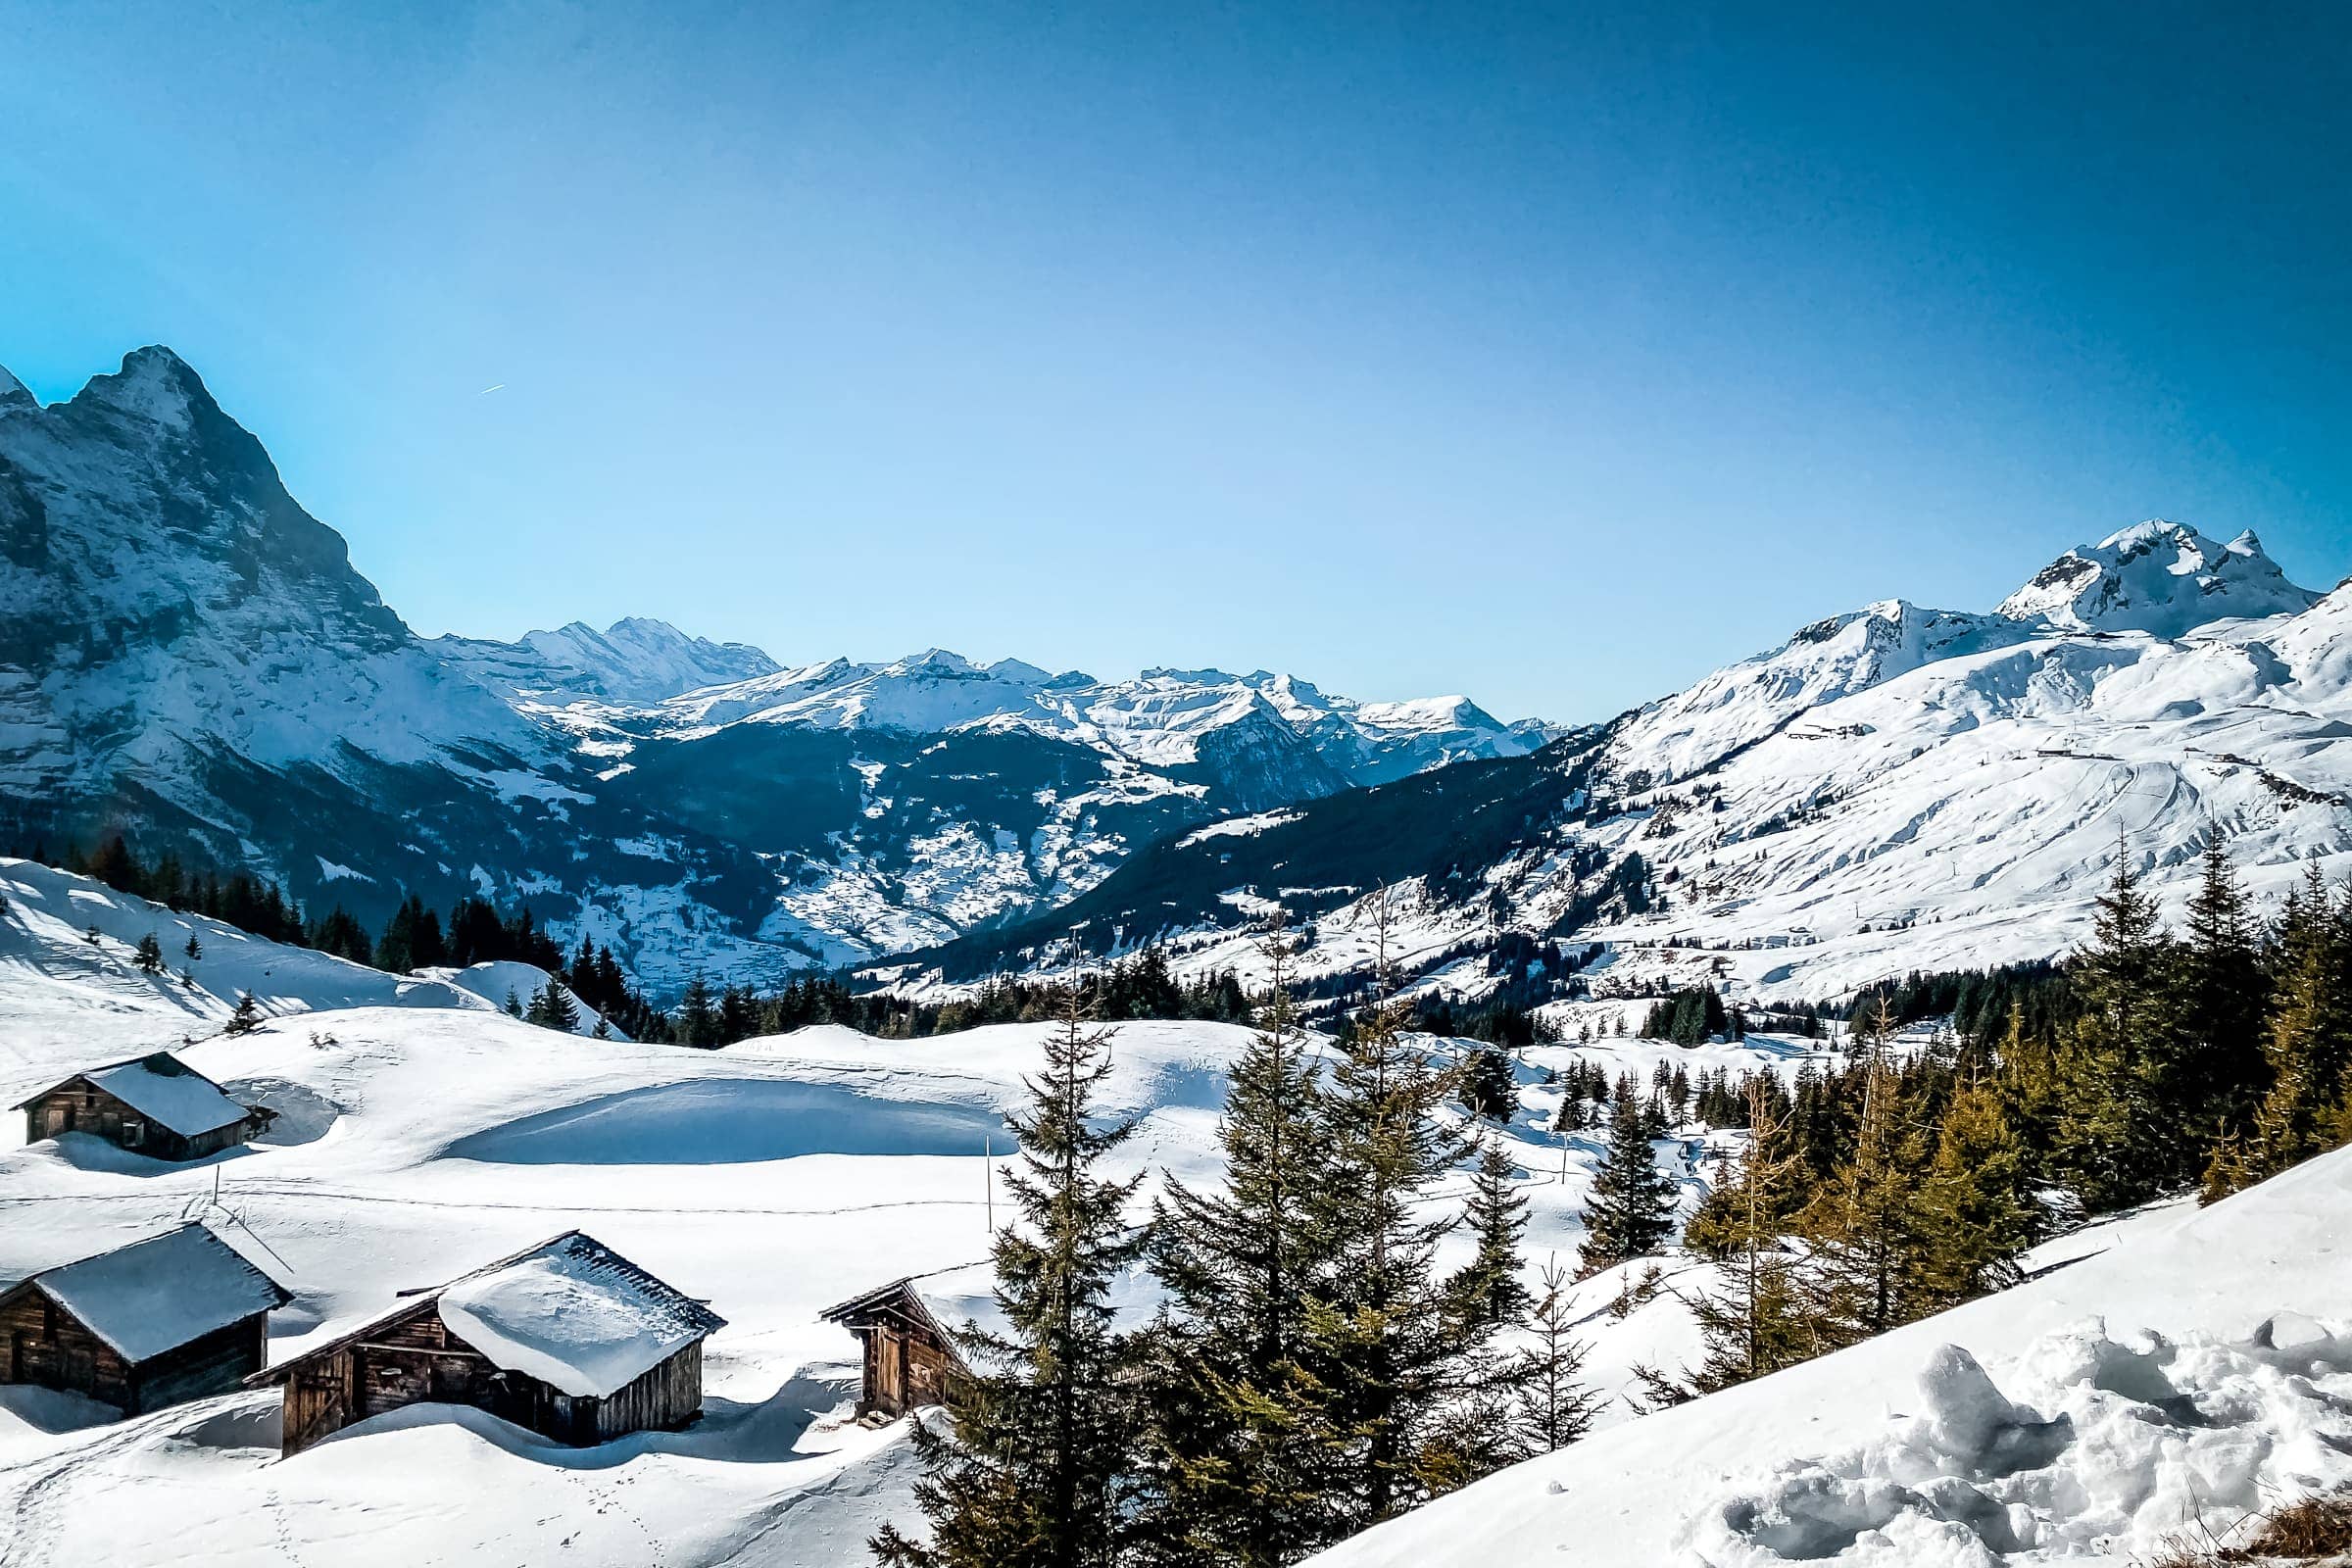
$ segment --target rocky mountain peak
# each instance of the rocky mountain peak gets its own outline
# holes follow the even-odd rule
[[[2001,603],[1995,615],[2065,631],[2141,631],[2174,638],[2217,620],[2296,612],[2308,608],[2319,596],[2290,582],[2249,529],[2224,545],[2183,524],[2167,519],[2149,519],[2109,535],[2097,544],[2068,551]]]

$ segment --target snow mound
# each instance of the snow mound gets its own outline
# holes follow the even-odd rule
[[[687,1345],[706,1336],[716,1323],[712,1315],[629,1267],[617,1267],[611,1253],[574,1236],[514,1263],[455,1282],[441,1295],[437,1308],[444,1324],[500,1367],[533,1377],[576,1397],[611,1396]]]
[[[2240,1342],[2196,1335],[2175,1344],[2151,1332],[2114,1340],[2099,1319],[2041,1339],[2026,1351],[2011,1381],[2029,1400],[2013,1403],[1967,1350],[1947,1344],[1935,1351],[1919,1374],[1920,1413],[1899,1419],[1886,1435],[1839,1455],[1785,1463],[1759,1488],[1744,1488],[1699,1514],[1683,1543],[1707,1568],[1756,1568],[1793,1561],[1911,1568],[1978,1568],[2103,1554],[2154,1554],[2171,1537],[2199,1524],[2218,1533],[2282,1497],[2352,1483],[2352,1333],[2282,1313]]]

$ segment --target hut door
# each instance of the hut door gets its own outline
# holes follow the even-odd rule
[[[877,1335],[879,1354],[875,1395],[877,1404],[893,1415],[903,1414],[906,1408],[906,1341],[902,1335],[886,1330]]]

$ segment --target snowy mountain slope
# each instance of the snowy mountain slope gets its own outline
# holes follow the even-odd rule
[[[2207,1209],[2172,1208],[2115,1232],[2113,1249],[2021,1286],[1769,1378],[1655,1414],[1503,1473],[1312,1559],[1331,1568],[1524,1561],[1738,1568],[1799,1560],[1896,1568],[1965,1568],[2058,1560],[2116,1568],[2152,1559],[2163,1539],[2199,1515],[2218,1532],[2249,1508],[2352,1478],[2343,1396],[2352,1390],[2352,1264],[2339,1220],[2352,1197],[2352,1152],[2336,1152]]]
[[[2225,837],[2258,890],[2273,896],[2310,864],[2352,864],[2351,594],[2293,594],[2294,613],[2243,616],[2279,597],[2252,543],[2240,540],[2210,593],[2186,575],[2192,603],[2233,612],[2182,638],[1882,604],[1809,627],[1782,647],[1531,757],[1469,763],[1298,807],[1250,836],[1163,840],[1056,914],[876,971],[902,984],[954,983],[1047,950],[1060,928],[1086,920],[1090,946],[1167,935],[1184,951],[1183,967],[1251,967],[1254,924],[1279,903],[1317,939],[1300,959],[1309,979],[1355,971],[1366,961],[1371,889],[1393,889],[1393,938],[1409,970],[1506,931],[1608,945],[1588,979],[1606,990],[1705,974],[1747,996],[1824,998],[1911,967],[1962,967],[2064,953],[2083,934],[2121,842],[2165,898],[2183,898],[2204,845]],[[2130,556],[2131,529],[2088,555]]]
[[[97,1042],[124,1056],[215,1035],[249,991],[267,1015],[281,1017],[359,1006],[427,1007],[485,1013],[501,1006],[510,989],[525,1000],[548,982],[544,970],[513,961],[435,969],[400,977],[314,951],[282,946],[201,915],[183,913],[34,862],[0,858],[0,1103],[10,1103],[89,1059]],[[143,974],[134,961],[139,940],[155,935],[168,964],[162,974]],[[594,1016],[574,999],[584,1034],[594,1028]]]
[[[643,618],[532,633],[515,643],[414,636],[351,564],[341,539],[288,497],[266,454],[168,349],[145,348],[69,401],[44,409],[11,377],[0,396],[0,844],[60,846],[122,830],[146,857],[272,873],[310,906],[340,902],[373,924],[410,892],[443,906],[464,891],[532,904],[555,930],[612,942],[659,994],[674,994],[698,968],[769,983],[798,968],[856,961],[1046,908],[1094,885],[1132,850],[1171,831],[1468,757],[1524,752],[1539,731],[1500,724],[1461,699],[1365,706],[1276,675],[1159,671],[1111,684],[1006,661],[983,667],[939,650],[878,666],[838,662],[787,671],[758,649],[704,640]]]

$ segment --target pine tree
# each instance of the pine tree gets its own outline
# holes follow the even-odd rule
[[[1897,1076],[1886,1051],[1877,1050],[1862,1058],[1863,1103],[1852,1155],[1836,1179],[1824,1185],[1798,1217],[1798,1230],[1813,1251],[1803,1278],[1818,1331],[1831,1347],[1859,1342],[1918,1315],[1922,1244],[1919,1185],[1926,1152],[1922,1136],[1906,1124]],[[1882,1041],[1886,1022],[1883,1002],[1880,1016]]]
[[[197,936],[192,931],[183,949],[184,956],[191,963],[200,960],[203,956],[203,949]]]
[[[241,1036],[258,1030],[266,1020],[260,1010],[257,1000],[249,990],[240,993],[232,1017],[223,1024],[223,1033],[233,1036]]]
[[[1610,1113],[1609,1140],[1583,1213],[1586,1236],[1580,1259],[1583,1271],[1588,1275],[1640,1256],[1654,1255],[1674,1233],[1678,1186],[1657,1167],[1646,1114],[1629,1077],[1620,1081]]]
[[[592,1033],[592,1038],[602,1041],[608,1041],[613,1038],[612,1027],[608,1017],[599,1011]]]
[[[698,973],[690,981],[682,998],[676,1021],[676,1038],[683,1044],[700,1049],[712,1049],[720,1044],[719,1020],[708,984]]]
[[[150,932],[140,937],[135,950],[135,964],[141,972],[152,974],[159,973],[164,967],[163,952],[157,934]]]
[[[2156,906],[2132,873],[2126,849],[2119,842],[2114,880],[2099,901],[2092,944],[2075,958],[2070,975],[2084,1009],[2060,1069],[2067,1088],[2058,1132],[2058,1162],[2088,1208],[2097,1212],[2146,1201],[2161,1194],[2177,1161],[2178,1129],[2170,1128],[2154,1094],[2155,1064],[2175,1057],[2175,1021],[2165,982],[2169,947],[2161,932]]]
[[[2279,937],[2277,997],[2270,1024],[2269,1056],[2275,1083],[2257,1113],[2246,1175],[2259,1180],[2329,1148],[2332,1109],[2344,1099],[2352,1071],[2352,888],[2341,903],[2331,899],[2315,866],[2304,888],[2290,898]]]
[[[1518,1105],[1518,1088],[1515,1073],[1509,1055],[1494,1045],[1486,1045],[1471,1053],[1464,1077],[1463,1098],[1465,1103],[1475,1114],[1507,1123]]]
[[[1541,1274],[1542,1289],[1528,1317],[1534,1343],[1514,1362],[1511,1381],[1517,1392],[1517,1431],[1521,1446],[1530,1453],[1549,1452],[1576,1441],[1589,1431],[1596,1413],[1597,1396],[1579,1380],[1588,1348],[1573,1337],[1573,1314],[1567,1290],[1568,1274],[1555,1259],[1547,1261]]]
[[[539,1026],[566,1033],[573,1031],[578,1023],[577,1009],[559,982],[551,976],[542,988],[533,995],[525,1020]]]
[[[1331,1440],[1339,1460],[1329,1497],[1347,1534],[1400,1513],[1428,1494],[1435,1479],[1423,1464],[1452,1453],[1430,1446],[1446,1396],[1460,1388],[1467,1346],[1434,1266],[1435,1248],[1453,1221],[1427,1215],[1426,1198],[1454,1163],[1459,1144],[1440,1114],[1453,1085],[1403,1038],[1408,1009],[1387,997],[1387,895],[1379,903],[1381,995],[1354,1019],[1325,1100],[1331,1171],[1319,1197],[1338,1259],[1327,1297],[1311,1304],[1312,1369],[1330,1391]]]
[[[1006,1332],[967,1329],[961,1338],[977,1374],[955,1411],[953,1436],[918,1425],[914,1444],[925,1470],[915,1495],[930,1527],[930,1544],[918,1544],[887,1524],[871,1544],[882,1562],[910,1568],[1107,1568],[1121,1561],[1136,1470],[1138,1349],[1114,1325],[1108,1288],[1144,1250],[1148,1237],[1125,1217],[1142,1176],[1119,1182],[1101,1174],[1102,1162],[1135,1131],[1132,1121],[1099,1129],[1088,1122],[1093,1096],[1109,1070],[1110,1030],[1090,1027],[1074,984],[1067,990],[1061,1023],[1047,1042],[1045,1070],[1027,1081],[1029,1108],[1009,1118],[1021,1149],[1021,1166],[1006,1177],[1017,1218],[998,1233],[994,1249],[997,1301]]]
[[[525,1008],[514,987],[510,986],[503,1004],[503,1009],[509,1016],[520,1018],[525,1015]]]
[[[1153,1478],[1144,1525],[1155,1559],[1275,1567],[1336,1539],[1329,1510],[1320,1499],[1328,1451],[1320,1440],[1327,1391],[1307,1370],[1310,1298],[1328,1289],[1333,1247],[1317,1193],[1327,1179],[1318,1073],[1288,987],[1292,946],[1278,930],[1264,948],[1272,973],[1259,1027],[1232,1070],[1219,1137],[1226,1164],[1222,1189],[1200,1193],[1171,1177],[1155,1222],[1152,1262],[1171,1308],[1153,1354],[1149,1470]]]
[[[2149,1063],[2155,1114],[2172,1133],[2165,1144],[2172,1156],[2162,1172],[2167,1187],[2196,1179],[2210,1152],[2226,1136],[2250,1132],[2273,1074],[2265,1052],[2265,1022],[2270,997],[2256,927],[2225,848],[2218,841],[2206,851],[2201,887],[2189,905],[2186,937],[2177,964],[2174,1007],[2178,1028],[2165,1043],[2170,1047]]]
[[[1517,1169],[1495,1137],[1485,1138],[1464,1217],[1478,1245],[1474,1257],[1447,1282],[1457,1316],[1472,1329],[1495,1329],[1516,1322],[1530,1304],[1531,1295],[1520,1275],[1520,1245],[1528,1223],[1528,1200],[1513,1184]]]
[[[1717,1190],[1723,1201],[1711,1205],[1721,1232],[1721,1260],[1730,1265],[1728,1285],[1692,1302],[1705,1345],[1702,1364],[1691,1376],[1695,1392],[1712,1392],[1776,1371],[1819,1353],[1819,1343],[1803,1319],[1792,1258],[1783,1246],[1780,1233],[1789,1184],[1801,1167],[1801,1157],[1792,1150],[1786,1110],[1776,1101],[1777,1081],[1760,1072],[1749,1078],[1745,1103],[1750,1138],[1732,1178]]]
[[[1999,1096],[1989,1084],[1978,1082],[1960,1086],[1945,1108],[1920,1200],[1919,1233],[1923,1244],[1917,1309],[1932,1312],[2020,1281],[2017,1256],[2036,1239],[2043,1213],[2034,1197],[2030,1157],[2022,1140],[2009,1124]]]

